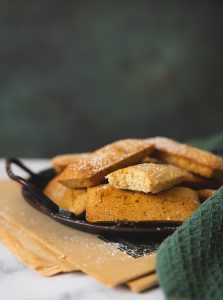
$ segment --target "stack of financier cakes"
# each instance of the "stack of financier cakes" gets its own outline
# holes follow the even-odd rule
[[[52,158],[52,165],[58,174],[48,184],[45,189],[45,194],[62,208],[72,212],[78,216],[85,214],[87,222],[124,222],[157,221],[185,221],[192,212],[198,208],[200,203],[213,194],[223,181],[223,159],[206,151],[162,137],[157,137],[140,140],[136,139],[121,140],[105,146],[91,153],[63,155]]]

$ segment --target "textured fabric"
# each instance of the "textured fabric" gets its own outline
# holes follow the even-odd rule
[[[157,269],[160,284],[168,300],[185,299],[219,300],[223,299],[223,186],[218,191],[218,192],[203,203],[191,216],[173,235],[169,237],[162,243],[158,252]]]
[[[168,299],[223,299],[223,187],[217,193],[206,201],[176,232],[162,243],[158,253],[157,267],[159,280],[161,285]]]

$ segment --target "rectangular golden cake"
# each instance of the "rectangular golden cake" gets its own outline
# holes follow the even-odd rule
[[[107,184],[87,189],[87,194],[88,198],[86,210],[86,219],[90,222],[121,222],[132,221],[136,222],[143,221],[185,221],[195,209],[197,209],[200,203],[197,193],[191,189],[182,187],[176,187],[166,191],[161,192],[158,194],[154,195],[150,193],[147,194],[143,193],[117,189]]]
[[[118,141],[103,147],[95,151],[90,154],[84,159],[79,163],[69,164],[61,174],[60,173],[59,181],[66,186],[70,188],[78,188],[89,187],[98,185],[104,181],[106,175],[118,169],[134,164],[138,163],[150,153],[153,149],[153,145],[149,143],[147,144],[140,140],[134,139],[127,139]]]

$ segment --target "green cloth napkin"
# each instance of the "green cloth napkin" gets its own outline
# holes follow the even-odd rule
[[[217,300],[223,299],[223,187],[221,187],[214,195],[204,202],[178,230],[164,241],[159,248],[157,262],[157,271],[160,284],[168,300],[188,299]],[[213,139],[210,140],[213,144]],[[207,140],[205,145],[208,145]]]

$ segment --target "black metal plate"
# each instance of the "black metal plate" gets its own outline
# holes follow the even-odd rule
[[[95,234],[100,234],[125,235],[131,236],[140,235],[150,235],[151,237],[166,236],[174,232],[182,223],[180,222],[151,222],[129,223],[125,224],[103,223],[90,223],[86,221],[84,217],[78,218],[72,213],[65,211],[61,209],[57,212],[55,212],[45,205],[43,201],[31,192],[29,188],[23,187],[22,192],[24,197],[27,202],[39,211],[49,216],[55,220],[68,226],[79,230]],[[55,175],[54,170],[52,169],[48,169],[34,175],[30,177],[28,181],[37,188],[42,191],[46,185]]]

